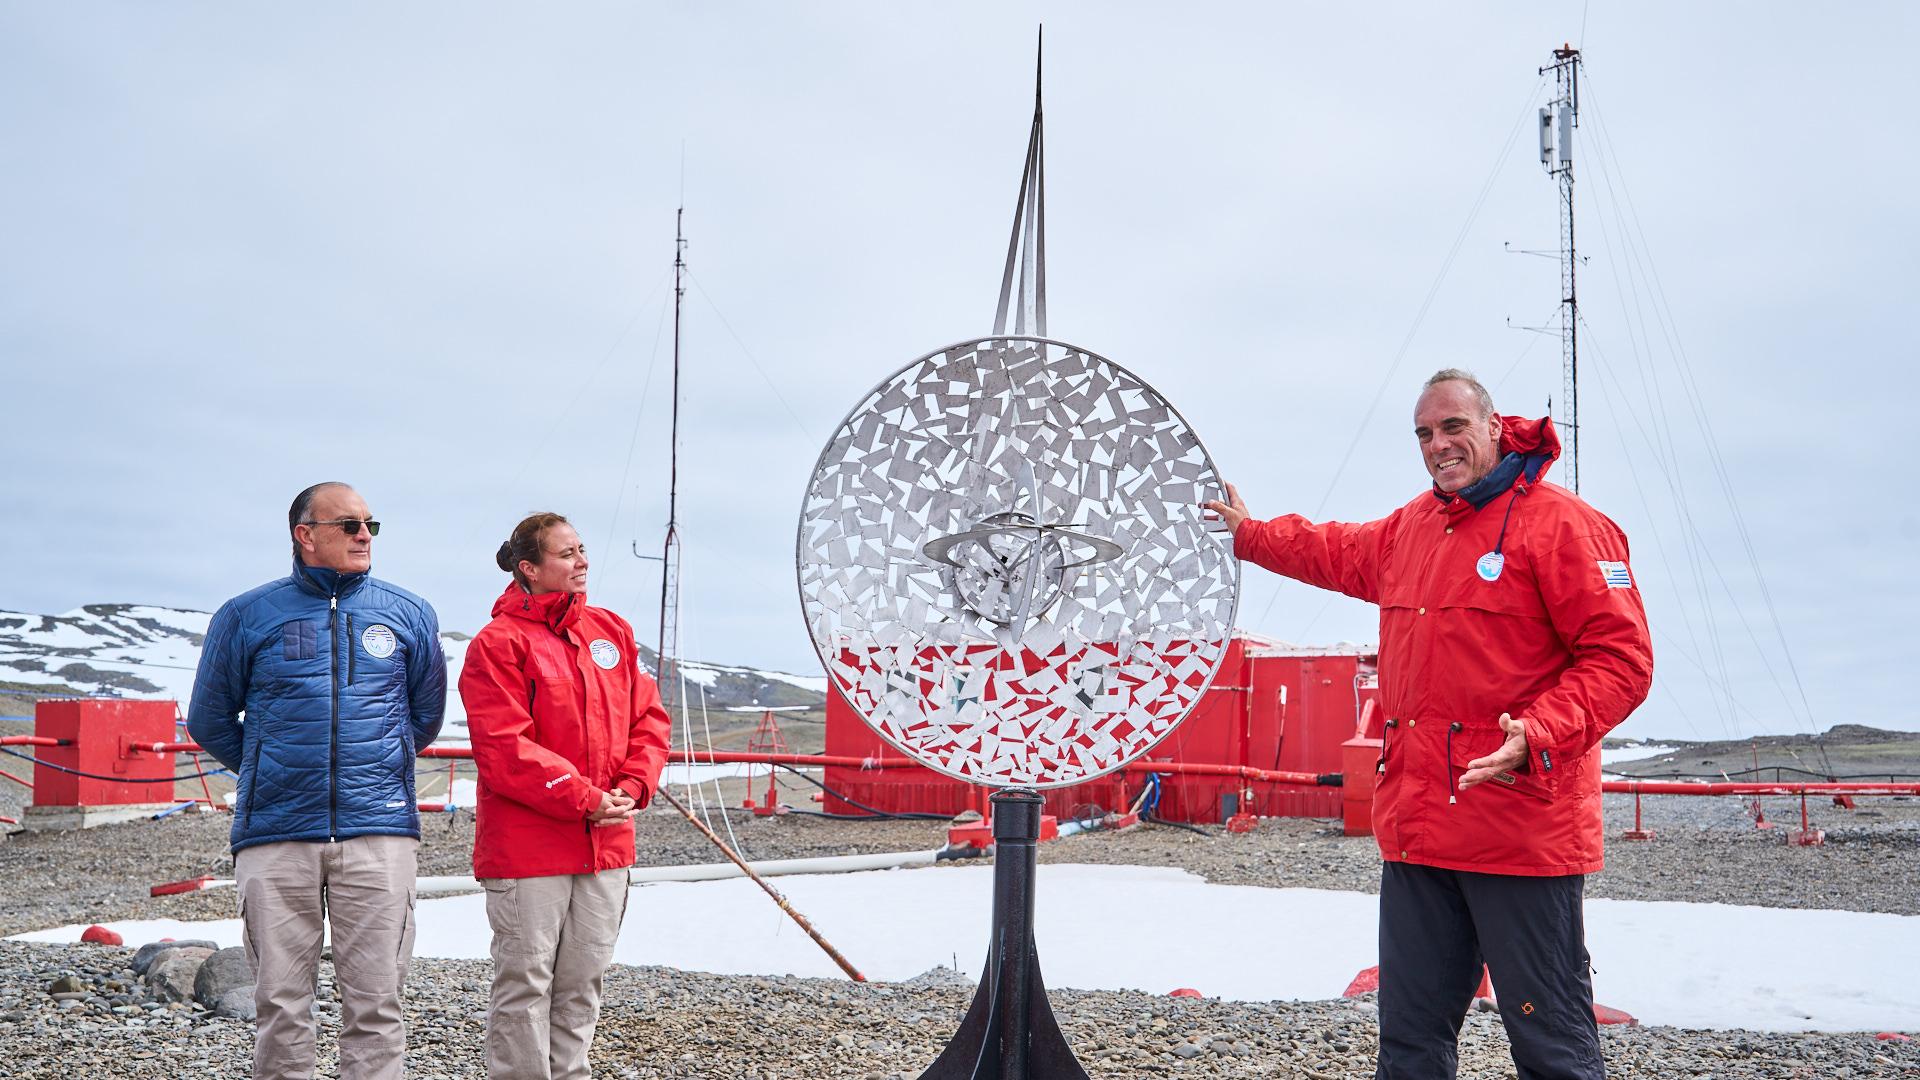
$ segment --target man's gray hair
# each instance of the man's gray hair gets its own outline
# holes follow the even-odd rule
[[[330,488],[350,488],[351,485],[337,481],[329,481],[312,485],[301,491],[295,498],[289,508],[288,521],[290,534],[297,525],[307,523],[312,503],[319,493]],[[293,542],[293,551],[296,562],[300,558],[301,548],[296,538]]]
[[[1465,383],[1475,397],[1482,418],[1493,415],[1494,409],[1492,398],[1488,391],[1473,374],[1462,369],[1448,368],[1437,372],[1425,382],[1423,389],[1429,389],[1443,382],[1455,381]]]

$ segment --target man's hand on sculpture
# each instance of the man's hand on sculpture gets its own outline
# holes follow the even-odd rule
[[[1499,725],[1508,736],[1504,744],[1492,754],[1470,761],[1459,782],[1459,789],[1463,790],[1517,768],[1527,760],[1528,746],[1524,722],[1504,712],[1499,719]]]
[[[1208,513],[1204,517],[1208,524],[1208,531],[1231,535],[1236,532],[1240,524],[1250,516],[1246,506],[1234,485],[1228,482],[1225,486],[1227,497],[1226,501],[1210,500],[1201,505]]]

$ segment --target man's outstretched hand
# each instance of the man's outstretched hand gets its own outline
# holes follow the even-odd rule
[[[1508,736],[1504,744],[1492,754],[1470,761],[1459,782],[1459,789],[1464,790],[1501,774],[1509,772],[1525,763],[1529,751],[1524,722],[1504,712],[1499,719],[1499,725]]]
[[[1239,495],[1234,485],[1228,482],[1225,486],[1227,497],[1226,501],[1210,500],[1201,505],[1209,513],[1205,517],[1209,531],[1220,532],[1233,536],[1240,524],[1250,516],[1246,505]]]

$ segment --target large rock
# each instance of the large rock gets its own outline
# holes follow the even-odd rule
[[[195,976],[192,997],[202,1005],[211,1009],[230,991],[244,987],[252,987],[256,980],[243,947],[236,946],[221,949],[213,953],[201,964]]]
[[[255,986],[249,985],[229,990],[216,1001],[212,1008],[215,1015],[248,1021],[256,1021]]]
[[[192,999],[195,979],[202,964],[215,951],[209,947],[183,946],[164,952],[150,967],[145,977],[148,987],[159,1001],[178,1002]]]
[[[142,946],[136,951],[130,966],[136,975],[145,975],[157,958],[164,952],[183,947],[204,948],[210,952],[218,948],[217,943],[209,940],[186,940],[153,942]]]

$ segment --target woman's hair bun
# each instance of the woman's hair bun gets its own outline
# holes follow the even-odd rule
[[[507,541],[501,545],[496,560],[501,569],[513,574],[516,582],[525,588],[529,584],[517,569],[521,562],[528,562],[539,566],[546,557],[541,546],[543,535],[548,529],[558,525],[569,524],[565,517],[551,512],[538,512],[528,516],[516,525]]]

